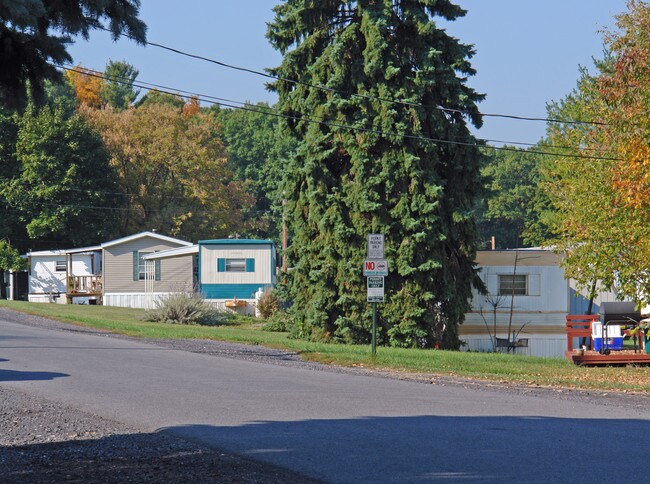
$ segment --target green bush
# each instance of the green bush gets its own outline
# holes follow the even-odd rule
[[[177,293],[169,296],[161,300],[156,303],[156,308],[145,312],[143,319],[147,321],[178,324],[197,325],[218,325],[227,323],[228,319],[228,315],[215,309],[208,304],[197,293]]]
[[[275,289],[267,289],[262,295],[257,302],[257,308],[260,314],[263,319],[268,319],[272,315],[279,310],[280,306],[280,301],[274,290]]]
[[[285,332],[289,326],[290,320],[290,316],[287,312],[283,311],[276,310],[267,318],[267,322],[262,328],[263,330],[273,332]]]

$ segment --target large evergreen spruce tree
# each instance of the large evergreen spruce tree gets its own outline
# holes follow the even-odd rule
[[[285,115],[284,127],[299,143],[296,153],[285,165],[286,218],[290,234],[288,288],[297,320],[295,330],[302,335],[353,342],[369,341],[370,312],[362,269],[368,233],[384,233],[391,274],[386,279],[387,302],[380,306],[380,339],[390,345],[430,347],[439,342],[445,348],[458,348],[458,325],[462,322],[475,278],[475,229],[471,210],[481,189],[480,156],[466,125],[466,118],[480,126],[481,120],[475,103],[483,97],[465,85],[465,77],[475,73],[468,60],[474,52],[435,24],[436,16],[452,21],[466,12],[446,0],[289,0],[275,8],[276,17],[269,26],[268,39],[284,56],[282,64],[271,71],[274,75],[299,82],[276,81],[272,86],[279,94],[279,107]],[[459,141],[466,144],[437,143],[423,138]]]

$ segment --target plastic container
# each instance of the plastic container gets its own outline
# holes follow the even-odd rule
[[[613,350],[622,350],[623,346],[623,339],[620,325],[610,324],[607,328],[607,335],[606,348]],[[592,325],[593,350],[598,351],[603,347],[603,336],[602,323],[594,322]]]

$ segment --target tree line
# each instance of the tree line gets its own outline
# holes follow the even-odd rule
[[[467,86],[474,50],[438,27],[435,19],[455,20],[466,12],[452,3],[429,0],[330,2],[304,8],[301,1],[289,0],[277,6],[266,37],[283,55],[282,64],[268,71],[278,79],[268,86],[279,95],[276,106],[260,104],[243,111],[201,106],[197,99],[159,91],[137,92],[137,66],[111,61],[100,75],[80,66],[64,74],[46,70],[13,84],[0,81],[4,107],[0,115],[0,237],[18,249],[93,244],[110,237],[153,228],[189,240],[237,235],[278,239],[283,221],[291,240],[285,255],[290,270],[282,276],[278,291],[290,306],[290,328],[297,337],[356,343],[369,341],[370,314],[361,270],[367,233],[383,233],[391,271],[379,320],[380,342],[394,346],[459,348],[458,328],[468,308],[472,287],[482,289],[474,259],[494,235],[499,249],[545,244],[565,253],[567,274],[594,291],[594,281],[619,287],[620,293],[641,302],[650,299],[647,223],[648,147],[648,3],[634,0],[618,18],[617,30],[605,34],[606,55],[591,73],[583,69],[575,91],[548,106],[549,118],[593,121],[581,124],[549,123],[546,137],[530,150],[493,151],[471,136],[469,125],[482,126],[478,105],[484,96]],[[112,25],[114,34],[134,30],[138,41],[146,40],[135,10]],[[5,21],[2,32],[16,29]],[[4,65],[19,57],[0,58]],[[138,2],[114,1],[133,7]],[[66,57],[43,56],[59,62]]]

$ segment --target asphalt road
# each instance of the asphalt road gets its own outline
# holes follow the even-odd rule
[[[0,384],[151,431],[160,429],[331,482],[400,482],[419,481],[472,482],[617,482],[646,481],[646,456],[650,441],[650,407],[619,406],[598,400],[566,399],[549,394],[531,396],[504,391],[444,386],[261,363],[191,353],[102,336],[49,330],[0,321]]]

